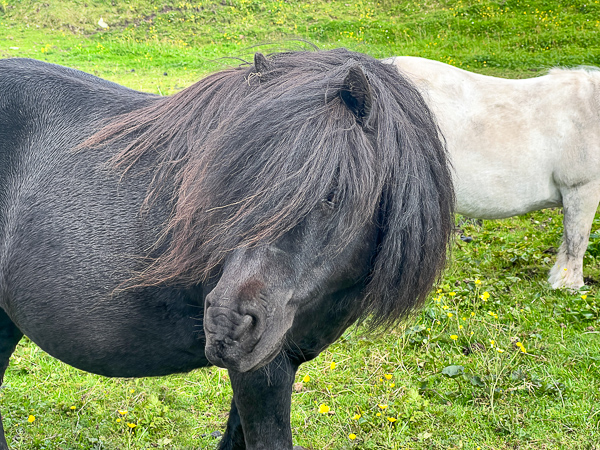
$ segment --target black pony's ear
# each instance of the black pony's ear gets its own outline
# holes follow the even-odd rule
[[[271,70],[271,64],[263,54],[259,52],[257,52],[254,56],[254,65],[257,73],[265,73]]]
[[[357,65],[350,68],[340,92],[340,95],[343,101],[356,117],[358,122],[362,125],[367,124],[372,108],[372,94],[370,85],[366,76],[360,66]]]

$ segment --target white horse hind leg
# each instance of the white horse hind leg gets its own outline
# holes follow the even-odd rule
[[[600,186],[595,183],[572,188],[561,189],[564,211],[563,224],[564,230],[563,241],[559,249],[556,262],[549,275],[549,281],[553,288],[567,287],[568,288],[577,289],[584,285],[583,276],[583,257],[587,248],[591,227],[600,198]]]

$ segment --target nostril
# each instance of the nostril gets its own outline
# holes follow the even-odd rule
[[[233,340],[237,341],[244,334],[252,327],[254,321],[253,317],[249,315],[245,315],[242,320],[240,324],[236,327],[232,336]]]
[[[263,320],[265,317],[265,311],[258,306],[250,305],[246,304],[240,308],[240,312],[246,317],[250,317],[252,320],[252,334],[259,336],[265,331],[265,320]]]

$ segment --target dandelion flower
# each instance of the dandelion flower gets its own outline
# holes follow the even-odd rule
[[[125,415],[129,412],[126,410],[118,410],[118,413],[121,415]]]
[[[387,420],[392,423],[396,422],[397,420],[396,418],[392,417],[388,417]]]
[[[309,375],[305,375],[302,380],[305,383],[311,382],[309,381],[311,380]]]
[[[133,423],[127,423],[127,426],[132,429],[138,426],[136,425],[138,424]]]
[[[490,296],[489,292],[486,291],[485,290],[481,296],[482,299],[486,300],[490,298]]]
[[[328,413],[330,411],[330,407],[328,405],[322,404],[319,407],[319,413],[324,414]]]
[[[497,350],[499,353],[503,353],[505,351],[503,349],[497,348]]]
[[[123,420],[121,418],[117,418],[116,421],[118,423],[119,423]]]
[[[521,342],[517,342],[515,345],[524,353],[528,353],[527,352],[524,346]]]
[[[453,340],[457,340],[458,338],[458,336],[454,334],[449,337]]]
[[[378,407],[383,410],[387,409],[388,407],[388,405],[386,404],[378,404]]]
[[[335,369],[336,365],[336,363],[332,361],[330,365],[330,368],[331,370]]]
[[[376,416],[379,416],[377,417],[381,416],[381,414],[379,411],[377,414],[376,412]]]
[[[581,295],[581,297],[584,301],[587,297],[587,295],[583,294],[585,295]]]
[[[390,386],[390,387],[394,388],[392,387],[395,387],[395,383],[391,383]]]
[[[71,411],[72,410],[75,410],[77,408],[74,406],[70,406]]]
[[[475,316],[475,312],[471,312],[471,317]]]
[[[357,436],[353,433],[350,433],[348,436],[349,439],[351,440],[355,440]]]
[[[392,374],[384,374],[384,377],[388,380],[390,380],[392,378]]]
[[[363,416],[359,413],[358,413],[353,416],[353,420],[357,420],[361,418]]]
[[[448,294],[448,295],[452,297],[456,295],[456,292],[453,291]]]
[[[483,282],[480,281],[482,280],[476,279],[474,283],[476,284],[474,285],[479,285]]]
[[[448,314],[447,312],[447,316],[450,318],[452,318],[453,317],[453,313],[449,312]]]
[[[33,423],[36,419],[34,415],[29,415],[28,420],[29,423]]]

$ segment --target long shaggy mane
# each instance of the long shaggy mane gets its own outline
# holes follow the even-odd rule
[[[233,249],[277,239],[303,221],[334,188],[340,205],[330,225],[333,232],[331,246],[338,248],[367,226],[378,227],[378,245],[364,289],[362,317],[372,316],[374,325],[391,325],[423,301],[445,265],[446,254],[453,224],[453,192],[447,154],[434,121],[418,91],[392,67],[365,55],[339,49],[271,54],[260,68],[250,64],[212,74],[177,94],[157,100],[146,107],[117,118],[92,137],[86,145],[122,145],[122,149],[111,163],[126,172],[142,160],[151,160],[152,181],[148,187],[148,206],[170,185],[173,214],[166,226],[164,248],[140,275],[137,282],[146,285],[169,283],[195,284],[210,277]],[[339,95],[347,73],[358,65],[368,79],[373,99],[370,117],[362,124]]]

